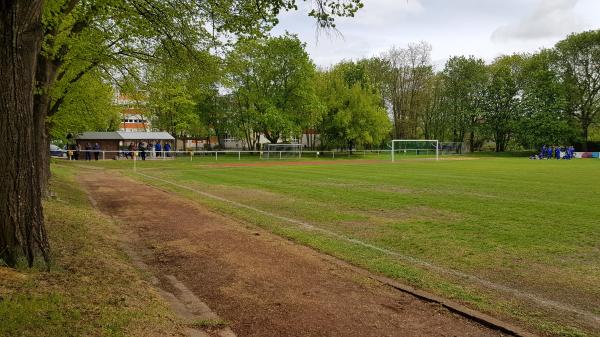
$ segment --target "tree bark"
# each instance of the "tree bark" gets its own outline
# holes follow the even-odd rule
[[[475,135],[473,130],[470,131],[469,142],[470,152],[474,152],[474,149]]]
[[[50,110],[50,97],[49,90],[56,77],[57,69],[45,55],[38,55],[37,59],[35,80],[37,89],[34,95],[34,120],[33,125],[35,129],[35,134],[42,138],[36,144],[36,151],[40,161],[40,165],[35,168],[40,176],[41,188],[43,196],[47,196],[49,192],[50,164],[49,150],[50,140],[48,136],[49,132],[49,126],[46,121]]]
[[[15,1],[1,0],[0,5],[0,84],[0,155],[0,225],[0,259],[11,266],[15,266],[24,256],[29,266],[33,265],[34,259],[38,252],[49,262],[49,248],[45,230],[42,209],[42,178],[39,170],[43,163],[39,154],[44,145],[45,125],[41,133],[40,126],[45,122],[34,112],[34,102],[36,67],[37,58],[40,52],[42,35],[41,20],[42,0],[19,0]]]
[[[582,149],[585,153],[588,149],[588,145],[589,129],[589,123],[583,122],[582,125],[582,129],[583,147]]]

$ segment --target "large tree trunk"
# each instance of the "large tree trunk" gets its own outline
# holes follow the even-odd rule
[[[45,197],[49,191],[50,165],[49,149],[50,141],[48,136],[49,132],[49,126],[46,122],[50,108],[50,96],[49,92],[51,83],[53,83],[56,77],[56,69],[47,57],[39,55],[37,59],[37,65],[35,78],[37,89],[34,98],[34,117],[33,126],[35,129],[35,134],[39,137],[41,137],[40,141],[36,142],[36,149],[37,155],[40,160],[40,165],[36,167],[40,179],[42,192]]]
[[[34,112],[34,94],[37,57],[40,53],[42,33],[41,26],[41,13],[43,0],[15,1],[1,0],[0,5],[0,143],[0,173],[2,177],[0,181],[0,259],[12,266],[16,265],[20,258],[24,257],[29,265],[32,265],[37,252],[41,252],[45,260],[49,263],[49,250],[42,212],[42,178],[39,169],[43,164],[39,154],[44,144],[44,136],[40,134],[39,126],[44,124]]]
[[[272,135],[268,132],[263,132],[263,134],[267,140],[269,140],[270,143],[275,144],[277,143],[279,139],[279,135]]]
[[[475,135],[473,130],[471,130],[470,133],[469,140],[469,144],[470,152],[474,152]]]

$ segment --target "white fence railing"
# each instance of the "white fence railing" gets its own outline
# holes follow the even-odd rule
[[[62,150],[52,151],[52,156],[62,158],[68,160],[123,160],[127,159],[136,160],[170,160],[180,158],[188,158],[192,161],[196,158],[212,158],[219,161],[219,157],[234,158],[241,160],[245,158],[255,158],[267,160],[280,159],[309,158],[341,158],[380,157],[388,156],[391,158],[392,150],[388,149],[375,149],[373,150],[331,150],[321,151],[313,150],[291,151],[279,151],[275,150],[269,151],[247,150],[201,150],[171,151],[155,151],[125,150],[114,151],[96,150]],[[396,151],[396,156],[419,157],[430,155],[430,151],[426,151],[422,149],[403,149]]]

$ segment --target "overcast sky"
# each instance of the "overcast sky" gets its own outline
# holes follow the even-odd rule
[[[449,57],[455,55],[475,55],[489,61],[502,54],[535,51],[542,47],[550,47],[570,33],[600,28],[600,0],[363,0],[365,7],[353,18],[338,19],[337,27],[343,36],[317,32],[314,19],[307,17],[305,9],[280,15],[280,25],[275,28],[275,35],[287,31],[298,34],[300,39],[307,43],[307,51],[318,66],[327,66],[344,59],[355,59],[377,55],[394,45],[402,47],[412,42],[427,41],[433,46],[432,59],[437,66],[442,66]]]

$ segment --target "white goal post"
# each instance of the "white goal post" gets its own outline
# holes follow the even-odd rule
[[[294,144],[272,143],[264,144],[264,150],[262,153],[262,158],[265,159],[279,158],[280,159],[285,158],[296,157],[301,158],[302,154],[303,144]]]
[[[392,149],[391,154],[392,162],[395,162],[397,154],[409,155],[417,157],[420,156],[428,156],[435,157],[436,160],[439,160],[439,140],[414,140],[400,139],[392,140]]]

